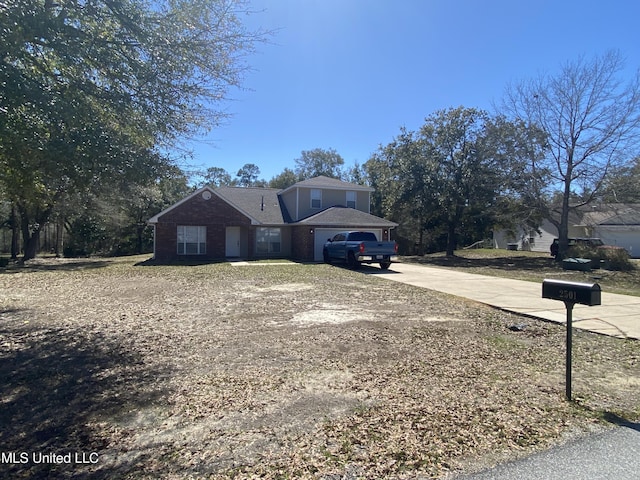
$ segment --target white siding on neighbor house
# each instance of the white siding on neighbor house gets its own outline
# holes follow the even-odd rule
[[[625,248],[632,258],[640,258],[640,226],[608,226],[597,226],[593,228],[594,236],[600,238],[607,245],[612,245]]]
[[[640,258],[640,226],[618,226],[600,225],[591,227],[577,226],[570,226],[569,231],[569,238],[584,237],[591,237],[600,238],[607,245],[619,246],[625,248],[632,258]],[[528,250],[538,252],[549,252],[553,239],[558,237],[557,230],[550,222],[546,221],[540,227],[541,234],[533,233],[533,244],[527,245],[528,236],[524,230],[518,231],[517,236],[509,234],[505,231],[495,231],[493,237],[493,244],[494,248],[506,249],[509,243],[518,243],[518,250]]]
[[[554,239],[558,237],[558,231],[556,227],[550,222],[545,219],[539,228],[540,233],[535,233],[535,249],[530,250],[532,251],[550,253],[550,248],[552,243]]]
[[[545,219],[539,228],[539,232],[535,231],[526,231],[523,229],[518,230],[515,235],[510,234],[503,230],[496,230],[493,234],[493,248],[506,249],[508,244],[518,243],[518,250],[522,250],[538,252],[550,252],[550,247],[553,240],[558,236],[556,227]]]

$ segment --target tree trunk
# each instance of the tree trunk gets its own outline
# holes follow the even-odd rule
[[[56,257],[60,257],[63,255],[64,247],[63,243],[64,225],[64,220],[62,214],[60,214],[57,219],[55,229],[56,236],[55,249],[55,253]]]
[[[569,225],[570,197],[571,192],[570,189],[570,182],[565,181],[565,187],[562,202],[561,214],[558,235],[558,254],[556,257],[556,261],[561,261],[566,258],[569,246],[568,245],[568,229]]]
[[[446,251],[446,256],[454,256],[456,247],[457,246],[455,230],[456,224],[455,222],[448,222],[447,244]]]
[[[22,261],[26,261],[35,258],[38,251],[40,240],[40,229],[36,229],[38,230],[34,230],[25,243],[24,253]]]
[[[11,229],[11,258],[15,260],[19,254],[19,240],[20,232],[16,210],[16,206],[12,204],[11,211],[10,223]]]
[[[30,223],[30,220],[25,208],[20,208],[20,204],[18,207],[20,211],[21,228],[23,240],[23,255],[22,262],[35,258],[38,251],[40,238],[40,232],[43,225],[37,221]]]
[[[35,258],[39,250],[40,244],[40,233],[44,225],[49,221],[54,207],[61,198],[64,193],[63,191],[58,191],[51,201],[42,208],[37,207],[33,208],[31,212],[28,205],[23,203],[17,202],[16,207],[20,216],[20,223],[23,239],[23,257],[22,262]]]
[[[142,254],[143,252],[143,233],[146,226],[145,224],[138,223],[137,227],[137,247],[136,245],[137,254]]]
[[[22,262],[35,258],[39,247],[40,231],[41,228],[39,224],[30,225],[28,217],[23,213],[21,216],[21,227],[23,239],[23,255]]]
[[[425,251],[424,244],[424,231],[425,231],[423,218],[421,217],[420,216],[418,224],[419,228],[419,238],[417,248],[416,248],[414,253],[421,256],[424,256]]]

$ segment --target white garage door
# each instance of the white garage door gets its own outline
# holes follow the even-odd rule
[[[605,244],[617,246],[625,248],[632,258],[640,258],[640,234],[636,231],[620,231],[622,230],[615,231],[608,229],[604,226],[601,226],[594,231]]]
[[[323,247],[327,240],[337,234],[346,230],[345,228],[340,229],[319,228],[315,229],[314,244],[314,261],[322,261],[323,257],[322,253]],[[382,230],[378,229],[366,229],[362,231],[369,231],[374,233],[379,241],[382,237]]]

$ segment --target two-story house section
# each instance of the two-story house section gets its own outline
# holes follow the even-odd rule
[[[381,240],[389,240],[391,231],[398,224],[370,214],[370,195],[373,189],[366,186],[353,184],[326,177],[317,177],[299,182],[283,190],[247,187],[203,187],[151,218],[148,222],[154,229],[154,258],[163,262],[181,258],[203,259],[238,258],[290,258],[306,261],[321,261],[323,243],[337,231],[350,230],[372,231]]]
[[[355,209],[370,214],[370,195],[373,189],[367,186],[353,184],[327,177],[321,176],[299,182],[288,188],[281,191],[280,196],[293,220],[297,221],[315,214],[327,208],[334,206],[342,206]]]

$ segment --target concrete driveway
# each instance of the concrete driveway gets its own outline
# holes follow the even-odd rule
[[[640,424],[630,423],[596,434],[581,438],[536,454],[524,459],[503,464],[476,474],[466,475],[453,475],[446,478],[461,480],[541,480],[593,479],[602,480],[638,480],[640,472]]]
[[[367,269],[367,273],[374,274],[383,278],[466,298],[511,312],[560,323],[566,323],[566,310],[563,302],[541,298],[543,286],[539,283],[466,273],[458,270],[405,263],[393,263],[388,271]],[[607,293],[603,291],[601,297],[602,305],[590,307],[581,305],[575,305],[572,318],[574,327],[616,337],[640,339],[640,297]]]
[[[523,480],[583,478],[610,480],[627,480],[636,479],[640,470],[640,423],[622,423],[619,427],[594,435],[582,437],[568,443],[514,462],[507,463],[472,475],[452,475],[446,478],[465,480],[505,480],[517,478]],[[560,323],[566,323],[566,312],[563,302],[543,299],[541,283],[523,281],[465,273],[451,269],[395,262],[387,272],[369,268],[366,272],[383,278],[466,298],[508,311]],[[602,305],[591,307],[576,305],[573,310],[573,322],[575,327],[621,338],[631,338],[640,339],[640,297],[613,294],[602,292]]]

